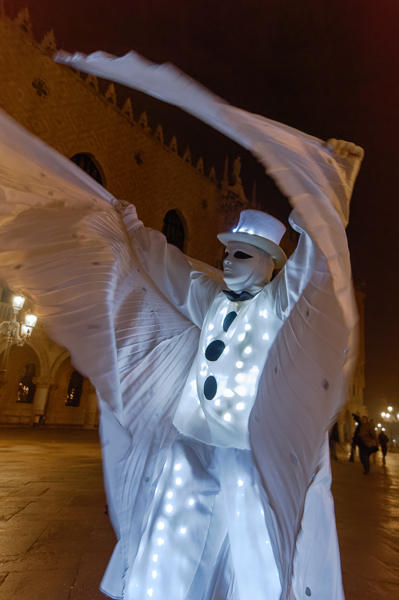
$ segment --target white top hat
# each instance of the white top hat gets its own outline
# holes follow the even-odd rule
[[[231,241],[244,242],[260,248],[269,254],[275,262],[276,268],[282,268],[287,260],[286,256],[279,244],[285,232],[286,228],[280,221],[268,214],[257,210],[243,210],[240,215],[239,222],[237,226],[231,231],[218,234],[218,239],[225,245]]]

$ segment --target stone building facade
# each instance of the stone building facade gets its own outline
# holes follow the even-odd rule
[[[162,126],[150,127],[147,113],[134,114],[134,101],[128,98],[119,103],[114,86],[55,63],[51,58],[57,46],[51,31],[39,42],[32,37],[29,15],[25,9],[14,21],[0,14],[0,107],[30,131],[83,168],[117,198],[133,202],[146,225],[165,232],[168,238],[189,255],[215,266],[220,266],[224,249],[215,237],[218,232],[230,228],[243,208],[256,207],[254,198],[250,203],[245,195],[240,175],[240,158],[235,159],[230,173],[227,159],[221,180],[217,179],[214,166],[206,173],[202,157],[193,164],[190,148],[180,149],[177,137],[165,138]],[[39,323],[23,348],[12,346],[8,362],[6,379],[0,391],[0,423],[28,425],[40,422],[53,426],[62,425],[92,427],[98,424],[95,390],[87,379],[81,378],[71,363],[69,353],[51,340]],[[363,406],[364,370],[364,349],[358,370],[350,390],[351,406]],[[10,290],[0,288],[0,322],[11,319]],[[341,436],[348,430],[348,408],[340,417]],[[295,245],[287,234],[281,244],[290,255]],[[0,357],[5,348],[5,340],[0,338]]]

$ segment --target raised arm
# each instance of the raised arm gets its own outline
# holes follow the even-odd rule
[[[160,232],[144,226],[142,222],[138,219],[135,207],[130,203],[118,201],[112,202],[121,215],[139,264],[156,285],[162,293],[179,311],[201,329],[207,310],[213,299],[223,287],[223,283],[199,270],[194,269],[185,254],[176,247],[167,243],[166,237]]]

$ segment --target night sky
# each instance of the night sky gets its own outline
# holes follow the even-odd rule
[[[87,53],[100,49],[120,56],[132,49],[157,62],[170,61],[234,105],[288,124],[323,139],[331,137],[347,139],[365,147],[366,155],[354,192],[348,235],[355,283],[366,285],[366,400],[371,410],[391,404],[399,410],[399,295],[398,272],[399,245],[397,238],[399,211],[397,176],[399,156],[399,3],[395,0],[204,0],[197,2],[185,0],[61,0],[3,0],[6,13],[11,17],[23,6],[29,6],[36,40],[53,28],[59,47],[69,51],[78,50]],[[267,182],[261,171],[241,149],[223,140],[176,109],[170,110],[137,95],[136,102],[147,108],[151,125],[162,124],[166,132],[177,133],[178,140],[190,145],[194,160],[202,154],[206,160],[222,165],[226,154],[233,160],[238,155],[243,156],[243,179],[248,197],[255,178],[258,196],[265,196],[264,207],[281,219],[288,208]]]

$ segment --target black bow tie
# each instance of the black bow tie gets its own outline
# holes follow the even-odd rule
[[[233,302],[237,302],[246,301],[251,299],[255,296],[245,290],[239,293],[229,290],[223,290],[223,292],[229,300]]]

